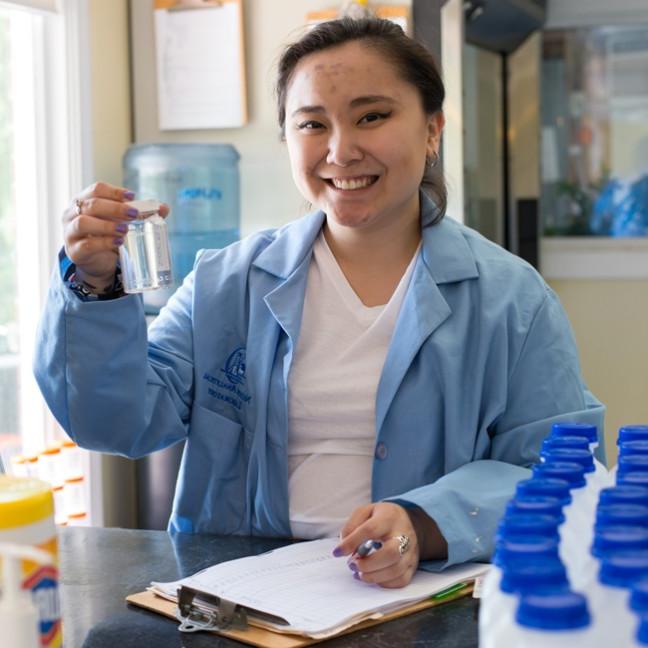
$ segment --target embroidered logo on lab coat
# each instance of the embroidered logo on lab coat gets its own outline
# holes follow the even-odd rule
[[[239,385],[245,383],[246,357],[246,351],[244,347],[240,347],[234,350],[227,360],[225,366],[222,371],[224,372],[227,378],[232,384]]]
[[[202,377],[212,385],[207,390],[209,395],[223,402],[228,403],[240,411],[243,404],[249,403],[251,399],[250,395],[244,391],[242,387],[246,379],[246,351],[245,347],[237,347],[230,355],[225,363],[224,367],[220,370],[225,376],[225,380],[206,372]]]

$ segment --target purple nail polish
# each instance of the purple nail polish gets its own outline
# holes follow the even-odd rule
[[[116,231],[122,233],[126,233],[128,230],[128,225],[125,224],[125,223],[121,223],[116,226]]]
[[[135,194],[133,191],[127,190],[128,191],[124,191],[123,195],[124,199],[128,200],[132,200],[135,196]]]
[[[355,562],[349,562],[348,565],[351,570],[352,571],[357,573],[358,572],[358,568]]]
[[[341,548],[339,547],[335,547],[332,553],[334,557],[341,557],[343,554],[343,552]]]
[[[137,209],[133,208],[128,208],[126,212],[126,215],[132,218],[137,217],[139,213]]]
[[[361,580],[361,576],[359,572],[354,572],[353,574],[353,578],[357,580]]]
[[[113,241],[114,245],[119,246],[123,244],[124,243],[124,239],[120,237],[117,237],[113,239]]]

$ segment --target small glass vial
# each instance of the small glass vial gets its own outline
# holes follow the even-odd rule
[[[128,230],[124,236],[124,242],[119,249],[123,288],[126,293],[138,293],[171,285],[172,281],[171,265],[167,226],[165,221],[159,214],[160,203],[154,200],[140,200],[127,203],[130,207],[137,209],[139,213],[138,218],[128,223]]]

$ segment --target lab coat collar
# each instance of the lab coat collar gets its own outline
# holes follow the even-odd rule
[[[421,190],[420,195],[422,232],[423,236],[422,253],[424,262],[436,284],[450,283],[478,277],[479,275],[473,254],[458,223],[446,217],[435,225],[430,225],[438,215],[439,209],[431,198]],[[285,226],[276,232],[275,239],[254,261],[255,266],[275,276],[285,279],[291,276],[310,254],[314,243],[325,220],[324,211],[318,210]]]

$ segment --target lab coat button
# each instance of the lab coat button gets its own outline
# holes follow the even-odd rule
[[[376,458],[382,460],[386,459],[388,453],[387,452],[387,446],[382,442],[381,442],[377,444],[375,454]]]

